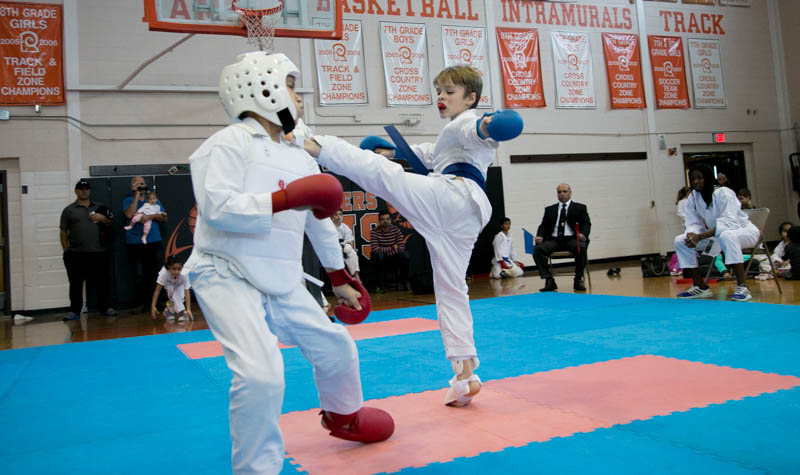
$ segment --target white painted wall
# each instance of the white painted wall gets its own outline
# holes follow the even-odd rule
[[[429,69],[434,73],[443,67],[440,25],[505,26],[539,28],[546,108],[520,110],[526,124],[523,136],[500,147],[495,164],[503,167],[506,213],[512,220],[517,253],[522,256],[522,227],[535,231],[541,219],[543,207],[556,201],[555,186],[564,180],[572,185],[574,199],[587,204],[593,221],[591,255],[593,259],[669,251],[679,225],[674,213],[674,195],[683,182],[682,152],[731,148],[711,145],[711,131],[722,131],[747,154],[747,175],[757,203],[774,209],[769,228],[789,214],[792,196],[787,187],[784,148],[779,132],[779,97],[770,31],[768,0],[752,0],[752,8],[708,7],[658,2],[643,2],[646,34],[678,35],[688,39],[704,34],[667,32],[659,10],[722,14],[725,35],[708,36],[720,39],[728,102],[725,110],[611,110],[600,35],[605,29],[504,21],[503,0],[446,0],[453,11],[456,1],[464,11],[468,2],[479,16],[478,22],[421,16],[423,0],[410,0],[416,15],[409,17],[349,12],[344,17],[363,20],[369,106],[319,107],[312,93],[306,94],[306,121],[320,133],[337,134],[356,144],[365,134],[383,134],[383,124],[401,122],[403,114],[419,115],[421,122],[413,127],[398,127],[411,142],[432,140],[443,125],[434,107],[387,107],[378,33],[379,20],[422,22],[428,26]],[[0,123],[0,157],[14,157],[21,184],[29,185],[28,195],[18,195],[19,213],[11,212],[10,241],[13,309],[33,309],[67,306],[67,282],[58,241],[58,214],[74,197],[70,185],[93,165],[183,163],[204,138],[228,122],[214,92],[219,70],[239,53],[250,49],[241,37],[195,36],[149,66],[131,82],[126,91],[114,91],[138,66],[182,38],[181,34],[150,32],[142,20],[142,2],[126,0],[42,0],[46,3],[63,3],[65,14],[65,64],[69,105],[45,108],[37,116],[30,107],[9,107],[13,120]],[[597,106],[595,110],[561,110],[554,108],[555,90],[549,31],[563,29],[590,32]],[[648,161],[572,162],[565,164],[510,164],[510,154],[648,151]],[[301,88],[311,91],[316,85],[313,54],[308,40],[282,39],[275,44],[304,68]],[[797,44],[797,2],[780,0],[783,44]],[[793,121],[798,119],[798,65],[796,48],[786,48],[785,55]],[[640,33],[635,5],[626,0],[585,0],[582,4],[632,9],[633,33]],[[668,147],[678,147],[678,156],[670,157],[651,143],[658,134],[665,134]],[[501,107],[501,85],[494,80],[495,107]],[[654,103],[653,90],[646,91],[648,103]],[[405,13],[407,2],[394,2]],[[348,5],[356,9],[361,2],[349,0]],[[375,1],[385,9],[388,0]],[[490,55],[497,45],[491,38]]]
[[[779,0],[780,17],[780,21],[784,50],[784,54],[788,87],[788,92],[790,107],[790,115],[792,126],[800,120],[800,46],[800,2],[789,0]]]

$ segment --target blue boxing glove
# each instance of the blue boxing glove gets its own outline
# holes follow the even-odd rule
[[[492,113],[485,113],[481,119],[477,122],[478,135],[483,139],[487,138],[480,132],[480,128],[483,117],[493,116],[490,123],[487,126],[489,137],[496,141],[506,141],[517,137],[521,132],[523,128],[523,122],[521,117],[515,110],[503,110]]]
[[[377,148],[391,149],[396,151],[395,145],[385,139],[378,136],[371,135],[366,137],[360,142],[359,147],[365,150],[373,151]]]

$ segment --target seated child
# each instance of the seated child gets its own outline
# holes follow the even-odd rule
[[[147,202],[138,209],[136,213],[131,219],[129,225],[125,226],[124,229],[128,230],[132,229],[134,225],[142,220],[143,216],[148,216],[160,214],[163,211],[158,203],[158,198],[155,192],[150,192],[147,197]],[[152,224],[152,220],[148,219],[143,222],[142,243],[147,245],[147,237],[150,231]]]
[[[788,262],[792,270],[788,273],[784,273],[784,277],[789,280],[800,280],[800,253],[800,226],[793,226],[787,231],[788,244],[786,244],[782,260]]]

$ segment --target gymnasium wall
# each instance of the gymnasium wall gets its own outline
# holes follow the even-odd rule
[[[367,134],[382,134],[384,124],[420,120],[415,126],[397,125],[410,142],[432,141],[443,125],[434,107],[388,107],[379,36],[379,20],[426,24],[429,68],[433,74],[443,67],[441,24],[487,27],[494,109],[503,107],[494,27],[538,28],[546,108],[518,109],[526,123],[522,137],[500,146],[495,162],[502,170],[506,214],[510,217],[517,254],[523,255],[522,227],[535,232],[545,206],[556,201],[555,187],[563,181],[572,185],[574,200],[587,204],[593,222],[590,258],[597,259],[670,251],[679,227],[674,204],[675,191],[684,183],[682,153],[686,151],[744,150],[748,180],[756,203],[773,209],[767,238],[777,238],[772,226],[793,212],[796,197],[790,193],[785,163],[793,134],[781,131],[781,107],[773,52],[785,58],[792,120],[798,120],[800,66],[796,58],[798,6],[792,1],[752,0],[749,8],[692,5],[653,1],[632,3],[628,0],[581,1],[577,4],[630,10],[630,29],[572,26],[526,19],[512,20],[507,9],[512,1],[535,4],[525,0],[411,0],[393,3],[401,15],[385,15],[390,0],[349,1],[345,18],[362,20],[369,106],[319,106],[314,93],[318,87],[311,40],[281,39],[275,45],[296,61],[303,74],[300,84],[306,106],[305,121],[319,133],[340,135],[355,144]],[[229,123],[216,98],[217,73],[239,53],[250,50],[243,38],[195,35],[142,70],[122,91],[118,88],[140,65],[180,40],[184,35],[147,31],[141,0],[41,0],[63,5],[67,105],[44,107],[38,114],[29,106],[8,107],[12,120],[0,122],[0,156],[18,160],[19,184],[28,186],[27,194],[9,190],[19,203],[19,226],[12,227],[10,239],[12,283],[12,309],[53,308],[67,306],[67,281],[61,258],[57,226],[61,209],[74,198],[73,183],[95,165],[181,164],[207,136]],[[651,71],[642,68],[649,110],[611,110],[601,36],[602,31],[720,39],[728,106],[724,109],[655,110]],[[552,49],[549,33],[556,30],[589,31],[597,102],[596,109],[568,110],[556,108]],[[648,160],[530,163],[510,163],[511,154],[647,152]],[[721,15],[722,34],[675,32],[661,11]],[[477,20],[448,18],[442,6],[448,6],[452,17],[457,5],[463,13],[470,6]],[[770,34],[775,22],[781,23],[784,51]],[[711,144],[711,131],[727,132],[727,145]],[[658,135],[678,153],[673,156],[658,147]],[[380,6],[384,13],[364,11],[370,5]],[[636,10],[642,5],[644,16],[641,25]],[[689,101],[694,104],[689,73]],[[648,49],[640,44],[643,62]]]
[[[789,112],[790,124],[793,128],[800,120],[800,47],[800,27],[800,2],[789,0],[780,0],[780,21],[784,50],[784,60],[786,71],[786,79],[788,87]],[[793,146],[793,152],[800,152],[800,137],[796,136]]]

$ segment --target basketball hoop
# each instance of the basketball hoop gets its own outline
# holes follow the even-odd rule
[[[284,0],[277,0],[277,5],[271,8],[259,9],[241,8],[237,4],[240,0],[234,0],[231,6],[232,10],[238,13],[240,19],[247,31],[248,43],[256,47],[265,52],[269,52],[273,49],[274,33],[278,13],[282,11],[284,7]]]

